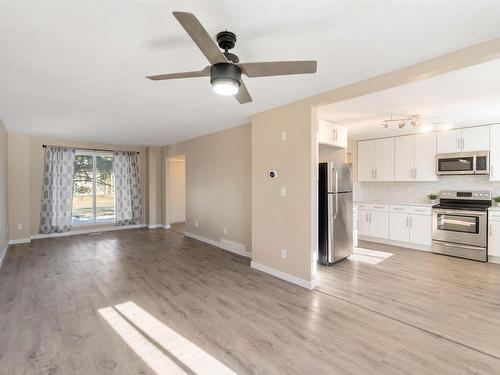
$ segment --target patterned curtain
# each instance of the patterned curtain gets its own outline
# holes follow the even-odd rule
[[[42,190],[41,207],[39,232],[43,234],[56,233],[65,232],[71,230],[72,216],[73,186],[73,181],[75,157],[75,149],[47,146],[45,149],[44,170],[44,174]]]
[[[113,165],[115,180],[115,185],[116,225],[125,225],[138,224],[142,223],[142,211],[140,195],[140,182],[137,156],[136,152],[131,152],[115,151],[113,154]]]

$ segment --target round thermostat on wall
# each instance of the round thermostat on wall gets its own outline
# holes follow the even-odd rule
[[[270,169],[268,174],[270,178],[277,178],[278,176],[278,171],[273,169],[271,171]]]

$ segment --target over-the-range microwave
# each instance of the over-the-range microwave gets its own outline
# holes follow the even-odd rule
[[[477,152],[471,152],[451,153],[437,154],[436,159],[437,162],[436,169],[438,175],[472,175],[476,174],[485,175],[489,174],[490,169],[489,162],[489,151],[479,151]]]

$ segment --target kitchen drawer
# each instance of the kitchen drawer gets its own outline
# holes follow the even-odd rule
[[[366,203],[355,203],[354,205],[357,209],[364,210],[369,210],[370,208],[370,204]]]
[[[390,205],[386,204],[370,204],[369,207],[370,210],[375,211],[388,212],[390,208]]]
[[[430,216],[432,215],[432,207],[418,206],[411,206],[412,211],[410,212],[413,214],[425,215]]]
[[[488,214],[488,219],[492,221],[500,221],[500,211],[492,210],[490,210]]]
[[[413,208],[415,208],[411,206],[399,205],[390,205],[390,211],[396,213],[404,213],[409,214],[413,213]]]
[[[431,207],[419,206],[396,205],[391,205],[390,207],[390,211],[396,213],[415,214],[431,216],[432,211]]]

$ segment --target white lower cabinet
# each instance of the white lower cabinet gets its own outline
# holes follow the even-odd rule
[[[492,215],[490,212],[489,217],[489,225],[488,232],[489,230],[488,247],[488,257],[496,257],[500,261],[500,213]]]
[[[411,215],[409,219],[410,229],[410,233],[409,242],[415,244],[427,246],[432,246],[432,216],[416,215]]]
[[[384,212],[372,211],[370,214],[370,236],[375,238],[388,239],[389,237],[389,212]]]
[[[370,237],[376,239],[385,239],[396,242],[401,246],[404,242],[407,247],[413,247],[423,249],[430,248],[432,241],[432,211],[430,207],[426,206],[416,206],[373,204],[359,203],[363,208],[361,211],[358,207],[358,235],[365,237]],[[499,246],[500,244],[500,232],[499,234]]]
[[[390,218],[390,239],[394,241],[409,242],[409,214],[393,213],[391,211]]]
[[[379,210],[377,208],[371,209],[362,209],[358,208],[357,214],[358,218],[358,235],[367,237],[371,237],[383,239],[389,239],[389,214],[385,207]],[[372,205],[376,207],[378,205]]]

